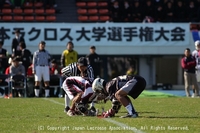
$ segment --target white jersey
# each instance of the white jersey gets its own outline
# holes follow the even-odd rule
[[[192,53],[192,57],[193,55],[196,59],[196,69],[200,70],[200,51],[196,50],[195,49]]]
[[[192,53],[192,57],[193,55],[196,59],[196,71],[197,81],[200,82],[200,51],[196,50],[195,49]]]
[[[84,79],[84,78],[77,76],[74,76],[66,78],[64,82],[63,83],[62,87],[70,99],[71,101],[79,92],[83,92],[83,94],[81,98],[81,101],[88,102],[92,96],[93,96],[94,92],[92,89],[92,85],[88,82],[90,81]]]

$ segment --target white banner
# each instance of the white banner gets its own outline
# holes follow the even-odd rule
[[[19,29],[26,42],[27,45],[37,46],[39,42],[43,40],[50,46],[66,46],[67,41],[71,41],[77,46],[89,46],[93,45],[100,46],[180,46],[189,45],[190,33],[189,24],[179,23],[118,23],[75,23],[77,24],[71,23],[0,23],[0,40],[4,40],[4,45],[10,46],[14,37],[15,37],[14,32],[17,29]]]

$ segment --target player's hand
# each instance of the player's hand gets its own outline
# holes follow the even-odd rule
[[[116,112],[112,109],[110,109],[107,111],[102,113],[102,115],[105,119],[106,118],[114,117],[115,113]]]
[[[32,71],[32,74],[35,74],[35,71]]]
[[[71,109],[69,109],[67,113],[68,116],[74,116],[75,115],[75,111]]]

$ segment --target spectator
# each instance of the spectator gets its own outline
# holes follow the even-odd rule
[[[31,64],[31,54],[30,50],[26,49],[26,46],[24,42],[20,42],[19,44],[21,52],[19,53],[21,53],[20,57],[21,57],[22,64],[25,68],[25,73],[27,73],[28,68]]]
[[[143,18],[147,16],[149,16],[149,18],[153,18],[155,15],[155,10],[153,5],[152,4],[151,0],[147,0],[144,7],[145,16],[143,16]]]
[[[189,48],[186,48],[185,50],[185,54],[184,52],[185,56],[182,58],[181,63],[182,67],[184,70],[184,74],[185,88],[186,96],[188,97],[192,96],[190,94],[189,88],[191,84],[193,88],[193,93],[192,97],[195,97],[199,95],[199,88],[197,82],[196,74],[195,73],[196,61],[195,57],[191,55],[191,52]]]
[[[44,49],[46,48],[45,47],[46,43],[43,41],[42,40],[39,44],[39,50],[35,51],[33,57],[33,66],[32,71],[35,76],[35,96],[38,97],[39,97],[39,92],[40,86],[42,79],[43,79],[45,87],[45,97],[49,97],[49,90],[50,92],[49,88],[50,74],[49,70],[50,64],[50,55],[48,51]]]
[[[7,50],[1,47],[3,47],[3,41],[0,41],[0,61],[1,65],[3,68],[7,68],[8,64],[8,62],[7,59],[8,61],[7,54]],[[5,72],[4,70],[3,74]]]
[[[21,53],[19,45],[20,42],[24,42],[25,44],[25,41],[23,37],[21,35],[20,37],[20,32],[21,31],[17,30],[15,32],[15,38],[13,38],[12,43],[12,48],[11,46],[12,50],[11,48],[12,53],[12,57],[16,56],[20,56]],[[26,48],[26,45],[25,46]]]
[[[12,4],[15,8],[21,8],[23,6],[24,2],[24,0],[10,0]]]
[[[142,22],[143,18],[142,19],[143,15],[143,11],[140,5],[140,2],[138,1],[134,1],[133,7],[132,10],[132,15],[133,19],[132,17],[131,21],[136,22]]]
[[[122,21],[122,17],[121,19],[122,15],[121,12],[122,14],[122,9],[120,9],[118,1],[114,1],[114,2],[111,8],[111,15],[113,22],[121,22]]]
[[[20,58],[19,57],[15,57],[15,59],[14,57],[12,61],[13,63],[10,67],[9,73],[10,71],[10,76],[12,77],[16,75],[25,75],[25,69],[23,65],[18,62],[20,62]],[[19,97],[21,97],[22,93],[22,90],[18,90],[16,87],[16,92],[17,92]],[[16,83],[14,84],[17,84],[19,80],[15,80],[14,78],[14,81],[11,81]],[[25,79],[20,79],[20,80],[24,80]]]
[[[43,2],[44,8],[46,9],[48,7],[53,8],[57,6],[55,0],[42,0]]]
[[[52,59],[51,63],[50,74],[59,75],[60,75],[61,71],[61,69],[58,64],[56,60],[54,59]]]
[[[55,86],[61,85],[60,84],[60,79],[61,69],[56,60],[54,59],[51,60],[51,61],[50,76],[51,74],[50,79],[50,85]],[[60,92],[60,87],[55,87],[51,88],[50,92],[50,96],[53,96],[58,97]],[[58,76],[55,76],[56,75]]]
[[[125,0],[123,4],[123,21],[130,21],[131,19],[131,7],[128,1],[126,0]]]
[[[186,11],[182,1],[178,1],[177,4],[177,5],[174,11],[175,21],[176,22],[185,22],[186,19],[185,18],[186,12],[184,11]]]
[[[198,8],[195,6],[194,1],[190,1],[188,6],[186,6],[187,15],[186,13],[187,22],[197,22],[198,18],[197,20],[197,16]]]
[[[61,56],[61,67],[63,67],[67,66],[72,63],[77,62],[78,54],[74,49],[74,44],[72,42],[68,42],[67,45],[67,49],[63,51],[62,55]]]
[[[173,6],[171,2],[168,2],[165,8],[165,22],[173,22],[174,20],[174,10]]]
[[[96,52],[96,47],[95,46],[91,46],[90,49],[90,55],[89,53],[86,57],[88,60],[88,65],[89,63],[92,67],[94,72],[94,77],[97,78],[95,77],[100,77],[100,68],[101,68],[100,64],[100,60],[99,56]]]
[[[5,0],[0,0],[0,9],[2,9],[5,3]]]
[[[157,3],[157,6],[155,8],[155,22],[163,22],[164,20],[164,10],[163,6],[161,2]]]

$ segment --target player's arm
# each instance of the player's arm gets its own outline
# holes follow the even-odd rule
[[[61,67],[65,67],[65,52],[63,50],[63,54],[62,52],[60,63],[61,61]]]
[[[73,99],[72,101],[71,108],[69,109],[74,110],[75,110],[75,104],[80,102],[81,100],[81,98],[83,94],[83,92],[79,92]]]
[[[93,82],[94,78],[94,72],[92,67],[90,65],[87,69],[88,76],[88,80],[91,84]]]

